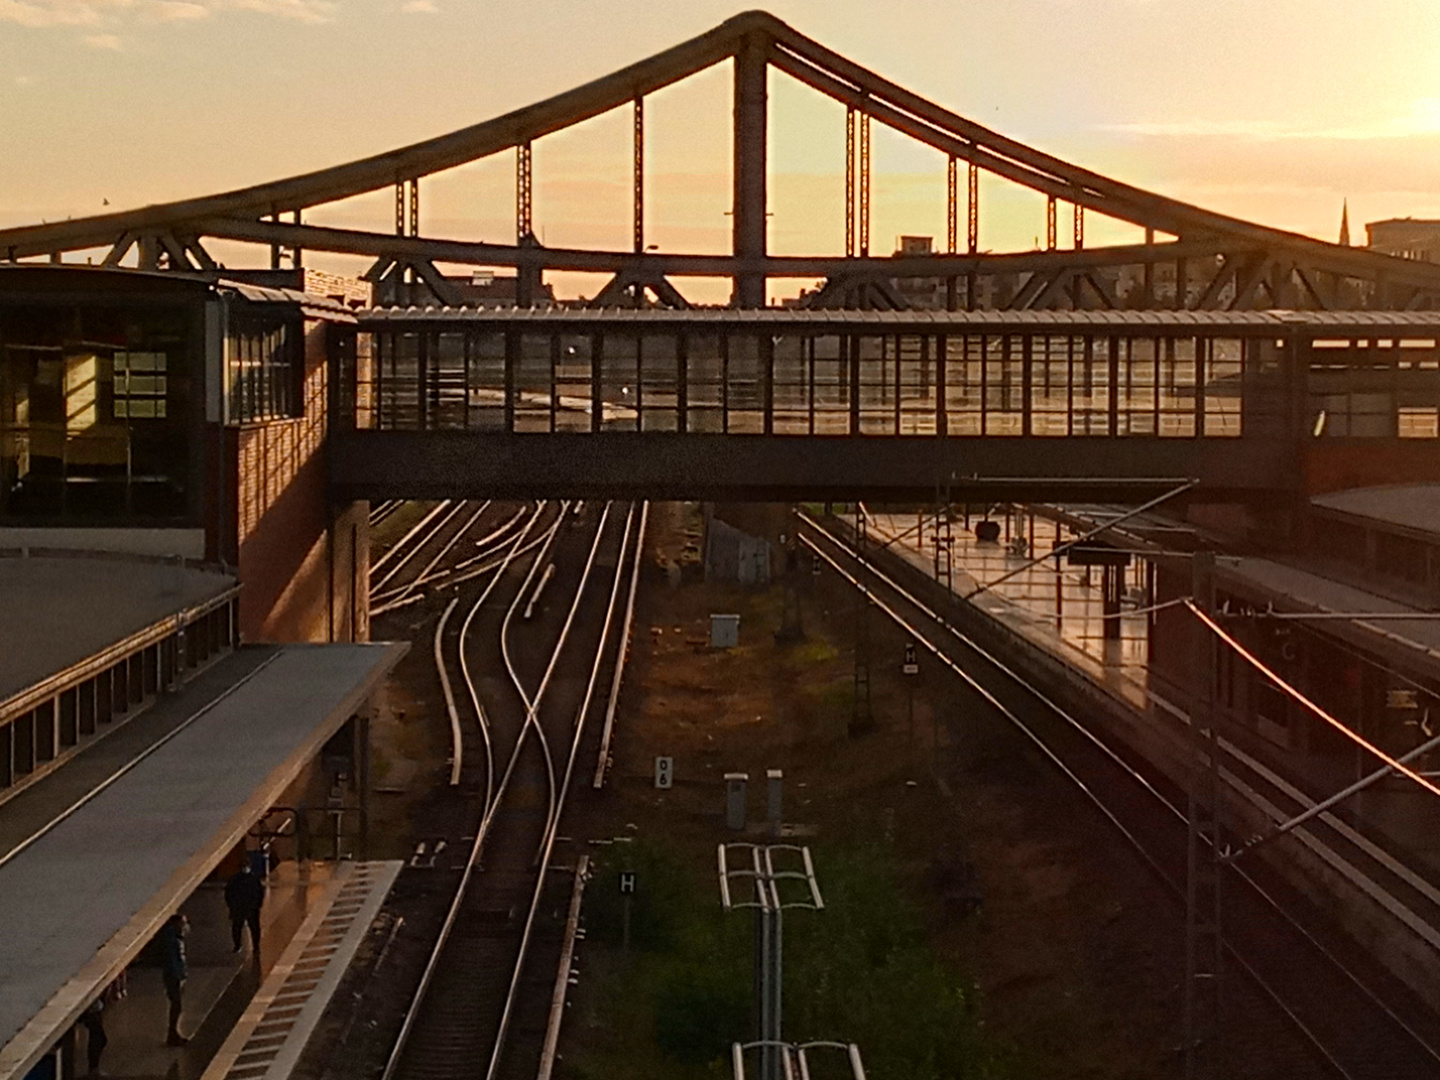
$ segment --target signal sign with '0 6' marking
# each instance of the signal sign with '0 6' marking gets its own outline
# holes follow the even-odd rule
[[[656,756],[655,763],[654,786],[658,789],[670,789],[673,781],[673,758],[668,756]]]

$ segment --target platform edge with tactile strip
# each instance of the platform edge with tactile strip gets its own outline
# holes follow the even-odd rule
[[[309,913],[204,1074],[201,1080],[282,1080],[290,1075],[403,866],[402,861],[366,861],[342,864],[314,909]]]

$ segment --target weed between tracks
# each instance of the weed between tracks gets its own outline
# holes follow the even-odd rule
[[[952,745],[935,716],[963,706],[937,674],[926,671],[916,695],[913,734],[900,666],[902,639],[878,618],[872,623],[875,728],[851,739],[853,603],[845,591],[806,581],[801,588],[806,640],[788,646],[775,643],[784,594],[693,583],[670,589],[652,578],[643,594],[608,790],[584,823],[588,836],[619,839],[590,849],[599,866],[585,896],[579,979],[564,1028],[559,1078],[685,1079],[730,1076],[729,1043],[751,1038],[751,913],[721,911],[715,868],[717,842],[764,839],[724,829],[724,772],[749,772],[751,819],[763,818],[765,769],[785,770],[785,820],[804,827],[827,908],[786,912],[784,935],[784,1029],[787,1039],[855,1041],[875,1079],[1169,1076],[1170,961],[1153,964],[1158,930],[1131,880],[1107,886],[1078,864],[1094,857],[1095,831],[1086,821],[1057,824],[1048,779],[1010,742]],[[968,916],[955,904],[953,868],[971,860],[978,867],[985,908]],[[715,653],[703,645],[712,611],[741,614],[741,648]],[[629,952],[623,951],[617,873],[636,871]],[[664,507],[652,517],[659,558],[680,533],[678,511]],[[675,758],[675,788],[663,793],[653,788],[653,758],[661,753]],[[1137,929],[1152,940],[1125,953],[1111,938]],[[1132,979],[1131,961],[1156,977]]]

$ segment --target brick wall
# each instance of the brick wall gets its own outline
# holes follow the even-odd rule
[[[233,503],[238,567],[242,587],[240,614],[242,636],[249,641],[367,640],[368,624],[363,598],[368,566],[368,508],[365,503],[332,508],[327,497],[324,440],[326,428],[326,324],[317,320],[305,321],[304,417],[249,425],[232,430],[230,447],[236,480]]]

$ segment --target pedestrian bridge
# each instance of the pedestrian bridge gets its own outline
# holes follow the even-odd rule
[[[331,481],[338,498],[619,497],[742,499],[972,499],[1137,498],[1191,479],[1209,500],[1303,491],[1312,459],[1411,460],[1435,455],[1440,398],[1440,312],[959,311],[508,309],[413,307],[364,310],[333,342]]]

